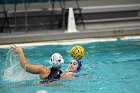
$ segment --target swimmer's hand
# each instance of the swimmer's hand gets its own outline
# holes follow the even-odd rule
[[[14,45],[12,45],[11,48],[16,52],[19,54],[23,52],[21,47]]]

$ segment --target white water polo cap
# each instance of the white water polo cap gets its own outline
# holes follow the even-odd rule
[[[61,67],[64,62],[64,60],[62,56],[58,53],[55,53],[51,56],[50,63],[52,66],[53,67]]]

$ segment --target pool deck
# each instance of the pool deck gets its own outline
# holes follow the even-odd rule
[[[69,33],[63,30],[47,30],[29,31],[12,31],[12,33],[5,32],[1,33],[0,34],[0,45],[13,44],[18,43],[22,43],[41,42],[49,41],[66,40],[78,39],[87,38],[99,38],[112,37],[121,38],[125,36],[140,36],[140,16],[139,18],[140,12],[138,12],[138,17],[123,21],[116,21],[108,20],[111,22],[101,22],[103,21],[96,23],[98,22],[90,22],[86,24],[86,29],[83,29],[82,26],[77,26],[78,32],[73,32]],[[139,10],[140,8],[139,3],[140,5],[140,0],[121,0],[121,3],[120,1],[112,0],[105,1],[103,0],[95,0],[94,2],[89,0],[86,1],[86,4],[85,1],[86,0],[81,0],[80,3],[81,7],[87,8],[85,10],[86,13],[87,11],[89,6],[93,8],[88,10],[91,10],[87,12],[102,12],[119,11],[123,9],[119,7],[121,6],[119,5],[123,5],[124,8],[122,8],[126,11],[131,10]],[[9,11],[13,11],[13,5],[7,5],[6,8]],[[40,4],[36,3],[35,4],[31,4],[33,5],[29,8],[33,8],[37,5],[40,10]],[[19,4],[17,8],[17,9],[22,10],[23,7]],[[113,8],[113,10],[112,11],[112,6],[114,7],[114,5],[117,5],[117,7]],[[104,5],[111,5],[105,8],[102,6],[106,6]],[[44,9],[46,8],[46,4],[44,4]],[[44,3],[41,3],[41,7],[42,5]],[[70,5],[74,3],[69,3]],[[126,4],[131,4],[131,6],[129,5]],[[122,20],[121,17],[119,20]],[[127,5],[127,7],[125,6],[124,5]],[[132,6],[133,4],[133,8]],[[91,21],[90,19],[89,21]],[[95,7],[92,7],[93,6]]]
[[[112,24],[114,23],[102,24],[104,23],[98,24],[93,24],[87,25],[85,30],[82,30],[82,29],[77,32],[68,32],[61,30],[52,30],[34,31],[27,31],[29,32],[24,31],[8,33],[0,33],[0,45],[10,44],[21,43],[41,42],[49,41],[66,40],[74,39],[91,38],[99,38],[112,37],[121,38],[125,36],[140,36],[140,23],[139,21],[137,22],[132,22],[116,23]],[[106,26],[107,25],[109,26]]]

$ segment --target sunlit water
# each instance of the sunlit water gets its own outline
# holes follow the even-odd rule
[[[51,56],[54,52],[58,52],[59,53],[64,57],[65,63],[62,67],[63,72],[65,72],[67,66],[71,58],[69,54],[69,50],[74,46],[76,45],[80,45],[84,47],[86,52],[84,57],[83,58],[83,66],[80,72],[79,73],[79,77],[74,80],[61,80],[50,85],[48,84],[40,84],[38,75],[33,75],[26,72],[20,67],[18,56],[12,51],[8,49],[10,48],[4,48],[0,49],[0,93],[36,93],[37,90],[45,90],[49,92],[47,93],[139,93],[140,91],[140,40],[136,39],[134,40],[115,41],[101,42],[95,42],[78,44],[58,45],[50,45],[23,47],[24,52],[27,59],[30,64],[40,64],[44,65],[49,66],[49,60]]]

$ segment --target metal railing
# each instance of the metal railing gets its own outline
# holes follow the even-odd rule
[[[10,4],[14,5],[14,14],[15,28],[15,32],[17,29],[16,25],[17,27],[17,5],[19,4],[23,4],[24,6],[24,12],[25,16],[24,14],[25,18],[25,31],[28,32],[28,7],[33,3],[41,3],[48,2],[50,6],[52,11],[51,14],[52,15],[51,20],[52,18],[51,25],[52,30],[54,27],[54,16],[55,18],[54,12],[55,2],[58,2],[60,6],[62,13],[62,23],[63,21],[62,25],[64,30],[66,27],[65,22],[66,24],[65,20],[66,22],[65,18],[66,6],[65,8],[66,1],[76,1],[77,8],[79,11],[79,15],[81,16],[79,16],[81,19],[82,25],[83,23],[83,27],[85,30],[85,26],[83,20],[82,14],[79,3],[79,0],[2,0],[4,4]]]
[[[3,11],[0,11],[0,16],[1,14],[3,18],[3,22],[1,19],[0,24],[1,22],[0,28],[0,32],[3,32],[3,29],[6,24],[6,22],[10,33],[11,33],[11,30],[9,26],[9,21],[7,15],[7,11],[5,9],[4,3],[0,0],[0,7],[1,5],[0,9],[1,7]]]

